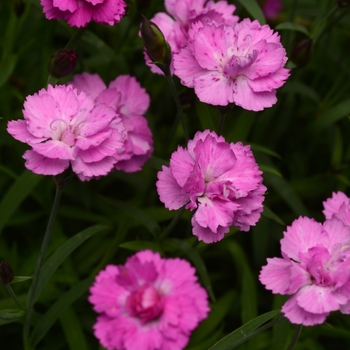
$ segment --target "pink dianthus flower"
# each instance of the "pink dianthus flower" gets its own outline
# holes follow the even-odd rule
[[[233,103],[247,110],[260,111],[277,103],[276,89],[282,86],[289,75],[289,69],[283,68],[287,60],[285,48],[281,45],[279,35],[267,25],[261,26],[257,20],[245,19],[234,26],[213,23],[203,23],[193,27],[190,31],[188,45],[173,57],[174,73],[180,78],[183,85],[193,88],[200,101],[210,104],[224,106]]]
[[[94,327],[94,333],[104,347],[110,350],[133,350],[137,349],[148,350],[182,350],[188,342],[191,332],[198,326],[199,322],[206,318],[209,311],[207,294],[204,288],[200,286],[195,275],[195,269],[186,261],[178,258],[164,259],[157,253],[146,250],[137,253],[128,259],[125,265],[109,265],[98,274],[93,285],[90,289],[89,301],[94,305],[94,310],[100,314]]]
[[[149,129],[147,119],[143,116],[149,107],[150,99],[146,91],[140,85],[134,77],[127,75],[121,75],[111,82],[107,88],[105,84],[97,74],[84,73],[79,75],[75,75],[72,83],[79,91],[83,91],[92,97],[96,104],[105,104],[113,108],[120,116],[126,129],[126,135],[123,149],[116,153],[114,157],[116,161],[115,168],[126,172],[132,172],[139,171],[147,160],[149,159],[153,151],[153,143],[151,130]]]
[[[323,212],[326,218],[327,219],[336,218],[342,221],[345,225],[350,226],[350,198],[346,196],[342,191],[336,192],[338,193],[333,192],[332,197],[323,202],[324,209]]]
[[[293,295],[283,306],[281,310],[292,323],[308,326],[323,323],[331,311],[339,310],[343,313],[350,315],[350,228],[337,219],[326,220],[323,224],[306,217],[300,217],[291,224],[284,233],[284,237],[281,241],[281,250],[283,258],[277,258],[267,259],[268,264],[262,267],[259,278],[266,288],[275,293]]]
[[[122,0],[40,0],[40,2],[43,7],[43,11],[47,19],[66,20],[69,26],[84,27],[91,21],[104,24],[113,25],[116,23],[120,22],[121,18],[125,15],[127,4]]]
[[[266,188],[262,183],[262,177],[249,146],[244,146],[240,143],[227,143],[224,138],[208,130],[197,132],[186,148],[179,146],[177,151],[172,154],[169,167],[164,166],[158,174],[157,189],[160,199],[169,210],[176,210],[186,204],[186,209],[196,210],[192,218],[193,234],[206,243],[211,243],[221,240],[232,225],[245,232],[259,220],[263,208],[262,204]]]
[[[105,175],[112,170],[115,162],[114,154],[123,149],[125,128],[120,118],[114,109],[103,104],[96,106],[93,100],[83,92],[79,93],[71,85],[58,85],[53,88],[50,84],[47,90],[43,89],[31,96],[27,96],[23,109],[24,120],[9,121],[7,130],[14,138],[31,146],[32,150],[27,150],[22,157],[26,160],[25,166],[36,174],[51,175],[60,174],[70,166],[82,181]]]
[[[177,53],[186,45],[189,36],[188,32],[192,25],[198,22],[207,22],[214,21],[218,23],[225,23],[233,26],[240,19],[232,14],[236,8],[233,4],[228,4],[226,0],[221,0],[217,2],[204,0],[165,0],[165,6],[167,13],[161,12],[157,13],[151,20],[153,22],[159,27],[170,46],[172,54]],[[150,60],[145,53],[147,64],[150,66],[153,73],[162,74],[160,69],[156,65],[150,64]]]

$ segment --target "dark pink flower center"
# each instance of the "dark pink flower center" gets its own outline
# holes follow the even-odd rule
[[[163,310],[163,306],[162,297],[158,293],[154,286],[148,284],[144,284],[144,285],[135,290],[128,296],[126,306],[128,311],[131,316],[136,317],[140,319],[142,323],[146,323],[155,319],[160,316]]]

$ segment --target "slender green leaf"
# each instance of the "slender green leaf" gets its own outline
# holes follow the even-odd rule
[[[25,170],[9,189],[3,198],[0,204],[0,211],[1,215],[0,226],[0,233],[5,226],[12,215],[23,201],[29,195],[33,189],[43,178],[42,176],[39,176],[29,171]]]
[[[266,22],[264,15],[261,9],[256,0],[238,0],[240,4],[244,7],[251,16],[259,21],[261,25],[265,24]]]
[[[233,291],[229,291],[216,302],[212,307],[207,319],[201,322],[199,326],[193,333],[191,337],[190,345],[195,344],[200,342],[213,332],[215,331],[215,329],[223,323],[224,318],[231,309],[234,302],[238,301],[238,297],[237,292]]]
[[[220,340],[215,344],[208,350],[229,350],[233,349],[244,342],[248,340],[253,336],[261,332],[255,332],[259,327],[265,323],[270,320],[278,314],[279,314],[280,310],[274,310],[259,316],[229,334]],[[260,330],[263,331],[263,329]]]
[[[81,321],[71,307],[68,307],[61,315],[59,318],[60,323],[68,343],[69,349],[74,350],[88,350],[89,348],[86,341],[82,327]]]
[[[276,158],[281,159],[281,156],[277,153],[271,149],[258,144],[250,143],[251,148],[253,152],[260,152],[260,153],[275,157]]]
[[[311,127],[317,129],[315,130],[320,130],[325,128],[345,117],[349,117],[350,111],[350,99],[341,102],[335,106],[326,111],[322,113],[312,125]]]
[[[269,174],[265,172],[264,177],[269,186],[273,187],[278,194],[280,195],[293,211],[297,215],[303,215],[308,216],[308,211],[304,205],[300,198],[291,187],[290,185],[284,178]]]
[[[120,210],[126,213],[132,217],[143,225],[148,229],[150,233],[157,237],[161,234],[161,229],[157,222],[155,221],[148,215],[143,211],[139,209],[128,203],[116,200],[112,200],[109,198],[103,197],[107,202],[116,207]]]
[[[265,205],[264,206],[264,210],[262,214],[264,216],[284,226],[286,225],[281,218],[277,216],[274,212],[272,212],[270,208]]]
[[[241,302],[241,306],[242,324],[246,323],[258,315],[257,304],[257,299],[256,290],[257,290],[255,281],[256,279],[253,275],[250,268],[246,265],[243,271],[242,285]]]
[[[59,248],[58,248],[46,262],[43,267],[41,273],[33,298],[35,300],[41,292],[45,285],[52,275],[63,261],[78,247],[89,238],[95,234],[107,229],[106,226],[99,225],[95,225],[84,230],[78,233],[69,239]]]
[[[215,296],[212,287],[210,279],[205,265],[200,255],[197,250],[193,249],[187,242],[176,239],[170,239],[164,242],[166,243],[164,244],[176,247],[184,252],[193,263],[194,264],[201,279],[203,284],[207,290],[211,299],[215,302]]]
[[[260,170],[261,170],[265,173],[269,173],[273,175],[275,175],[281,177],[282,177],[282,175],[276,168],[266,165],[260,164],[259,166]]]
[[[17,320],[21,318],[22,318],[25,313],[25,311],[24,310],[16,309],[2,309],[4,310],[0,310],[0,320],[13,321]]]
[[[161,248],[159,244],[155,242],[149,241],[128,241],[130,242],[126,242],[119,245],[119,247],[134,251],[137,251],[147,249],[151,249],[152,251],[161,252]]]
[[[32,276],[14,276],[13,280],[10,283],[10,284],[19,283],[26,281],[33,278]]]
[[[299,24],[291,22],[284,22],[279,24],[274,28],[277,30],[287,30],[298,31],[305,34],[305,35],[309,37],[310,35],[306,28],[303,26]]]
[[[41,339],[42,339],[52,326],[60,315],[77,299],[86,291],[93,282],[93,278],[88,278],[75,285],[67,292],[60,297],[51,307],[47,312],[40,320],[33,331],[31,338],[31,342],[33,346],[36,346]]]

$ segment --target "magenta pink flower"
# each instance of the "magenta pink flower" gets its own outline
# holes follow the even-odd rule
[[[152,134],[148,126],[147,119],[143,116],[149,107],[150,99],[144,88],[143,89],[133,76],[125,75],[120,76],[110,83],[108,89],[100,77],[96,74],[84,73],[80,75],[75,75],[72,83],[79,91],[83,91],[92,97],[96,104],[103,103],[113,108],[120,116],[126,129],[126,136],[124,144],[124,148],[114,155],[116,161],[115,168],[127,172],[132,172],[139,171],[147,160],[149,159],[153,151],[153,145]]]
[[[180,147],[172,154],[169,167],[163,166],[162,171],[158,172],[157,190],[161,200],[169,210],[175,210],[185,205],[187,209],[196,210],[192,218],[193,234],[206,243],[216,242],[222,239],[232,225],[245,232],[259,220],[263,208],[262,204],[266,188],[262,183],[262,177],[249,146],[243,146],[241,142],[228,144],[224,138],[208,130],[197,132],[193,140],[189,141],[187,149]]]
[[[116,23],[120,22],[121,18],[125,15],[127,4],[122,0],[40,0],[40,2],[43,7],[43,11],[47,19],[66,20],[70,26],[84,27],[91,21],[104,24],[113,25]]]
[[[125,128],[120,118],[114,109],[103,104],[95,106],[93,99],[82,92],[78,93],[71,85],[67,86],[63,85],[53,87],[49,85],[47,90],[42,89],[36,94],[27,97],[23,109],[24,120],[9,121],[7,130],[14,138],[31,146],[32,150],[27,150],[22,157],[26,160],[25,166],[36,174],[51,175],[56,175],[61,173],[71,165],[72,169],[82,181],[105,175],[112,170],[116,161],[114,155],[118,152],[122,152],[123,148]]]
[[[323,323],[331,311],[339,310],[343,313],[350,314],[350,227],[345,225],[338,219],[327,220],[322,224],[305,217],[301,217],[292,223],[284,233],[284,237],[281,241],[281,250],[283,258],[277,258],[267,259],[268,264],[261,269],[259,280],[273,293],[293,295],[283,306],[282,311],[291,322],[308,326]]]
[[[350,226],[350,199],[342,192],[340,191],[336,193],[333,192],[332,197],[323,202],[324,209],[323,212],[326,218],[327,219],[336,218],[342,221],[345,225]]]
[[[97,275],[94,285],[90,289],[89,301],[94,305],[94,310],[100,314],[94,327],[95,336],[99,339],[101,344],[107,349],[130,350],[140,349],[145,350],[182,350],[188,342],[191,333],[198,325],[200,321],[206,318],[209,310],[207,292],[198,284],[194,268],[186,261],[178,258],[172,259],[162,259],[159,254],[146,250],[137,253],[128,259],[125,265],[109,265]]]
[[[204,0],[165,0],[165,7],[168,14],[163,12],[158,13],[150,20],[153,22],[159,27],[170,46],[173,54],[178,52],[186,45],[189,36],[188,32],[192,25],[198,22],[203,22],[214,21],[218,23],[225,23],[233,26],[240,19],[232,14],[236,8],[234,5],[228,4],[226,0],[221,0],[217,2]],[[157,66],[150,64],[150,60],[145,53],[146,62],[151,68],[152,72],[162,74],[161,70]]]
[[[285,49],[281,46],[279,34],[273,32],[268,25],[261,26],[257,20],[251,22],[249,18],[244,20],[234,26],[212,23],[200,23],[193,27],[189,34],[190,38],[186,47],[173,56],[174,72],[185,86],[193,88],[200,101],[211,104],[224,106],[233,103],[247,110],[260,111],[277,103],[276,89],[282,86],[289,75],[289,69],[283,68],[287,60]]]

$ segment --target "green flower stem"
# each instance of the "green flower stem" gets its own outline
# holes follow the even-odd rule
[[[13,290],[10,284],[6,284],[8,285],[5,285],[9,293],[15,302],[19,307],[20,308],[24,310],[25,310],[24,306],[22,304],[18,299]]]
[[[30,334],[30,324],[32,315],[33,307],[37,297],[37,293],[36,290],[43,262],[47,249],[51,235],[52,230],[56,216],[59,205],[60,200],[63,190],[62,186],[56,186],[56,192],[53,205],[44,237],[41,248],[36,267],[34,272],[33,279],[31,285],[29,289],[26,310],[26,314],[24,323],[23,334],[24,350],[30,350],[31,348],[29,336]]]
[[[188,131],[186,126],[184,117],[182,109],[177,93],[171,74],[170,73],[167,77],[173,97],[175,101],[178,113],[178,115],[181,121],[184,133],[184,135],[186,142],[187,143],[189,139]]]
[[[293,350],[298,341],[302,328],[302,325],[298,325],[295,332],[292,340],[288,348],[288,350]]]
[[[228,113],[222,113],[220,109],[220,116],[219,123],[217,131],[218,131],[218,135],[222,135],[222,134],[224,127],[225,118],[227,114]]]
[[[166,228],[161,234],[159,238],[159,240],[162,240],[167,237],[167,236],[173,229],[177,223],[180,219],[182,215],[185,210],[185,206],[184,206],[180,208],[180,209],[170,223]]]

